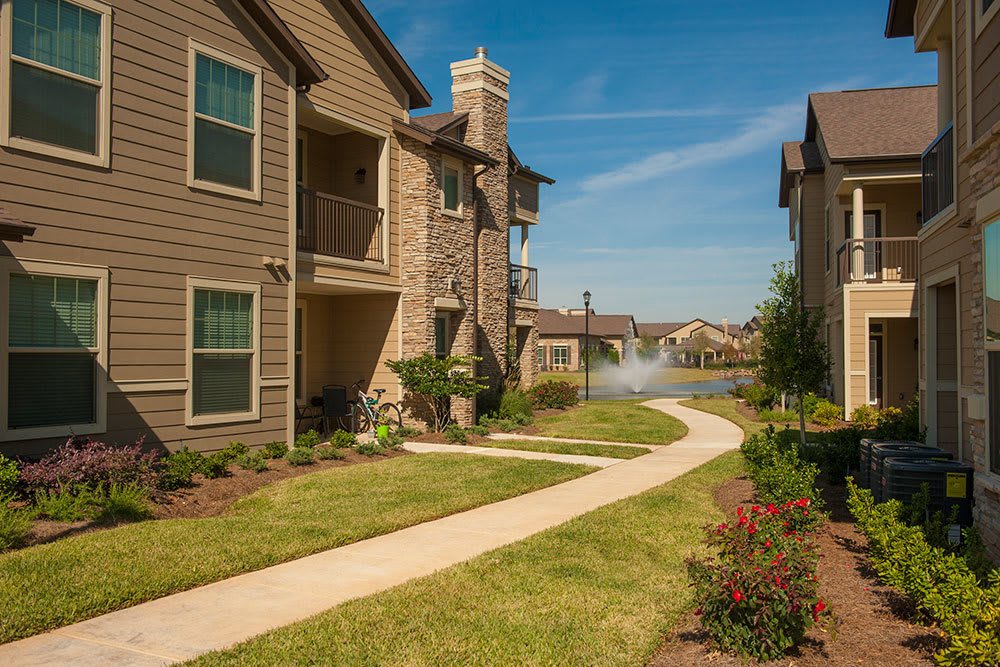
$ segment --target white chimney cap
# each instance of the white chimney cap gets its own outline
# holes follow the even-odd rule
[[[483,46],[475,48],[475,57],[480,58],[484,58],[488,57],[488,48]]]

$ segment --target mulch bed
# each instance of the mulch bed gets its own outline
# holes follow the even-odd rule
[[[845,487],[822,484],[824,496],[831,514],[830,520],[817,537],[822,555],[818,572],[821,594],[828,602],[837,622],[835,633],[825,633],[816,629],[810,631],[803,646],[794,649],[783,659],[762,664],[773,666],[817,667],[878,664],[883,665],[933,665],[932,655],[944,646],[937,630],[922,625],[907,600],[891,589],[880,584],[866,556],[867,545],[865,537],[856,531],[844,503]],[[746,664],[736,657],[712,652],[706,648],[707,638],[693,614],[689,614],[669,637],[650,662],[650,667],[709,664],[730,667]],[[715,494],[716,502],[731,516],[740,505],[752,504],[753,487],[749,480],[740,477],[723,485]]]
[[[186,519],[203,518],[221,515],[236,501],[272,483],[324,470],[378,461],[383,459],[409,455],[406,451],[390,451],[379,457],[364,456],[349,450],[345,461],[318,460],[312,465],[295,467],[283,460],[268,460],[269,469],[261,473],[244,470],[235,465],[230,467],[230,475],[216,479],[208,479],[196,474],[194,487],[170,492],[154,491],[152,495],[154,520],[163,519]],[[41,520],[33,521],[31,533],[23,546],[29,546],[55,541],[64,537],[113,528],[115,524],[87,521],[70,523]]]

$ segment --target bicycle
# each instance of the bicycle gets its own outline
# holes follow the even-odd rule
[[[341,425],[346,430],[353,433],[363,433],[370,430],[379,425],[387,425],[393,430],[397,430],[402,427],[403,423],[400,407],[392,403],[381,403],[381,397],[388,390],[382,389],[375,389],[376,398],[369,397],[361,388],[363,379],[352,385],[352,391],[357,391],[357,400],[348,400],[347,405],[347,416],[341,420]]]

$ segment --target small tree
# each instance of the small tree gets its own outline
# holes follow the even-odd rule
[[[656,338],[649,335],[642,335],[637,339],[636,346],[636,351],[638,358],[646,360],[656,360],[659,356],[659,344]]]
[[[422,398],[430,408],[434,421],[433,427],[435,432],[441,432],[451,421],[451,397],[473,398],[488,387],[487,378],[474,376],[473,371],[473,364],[482,360],[476,357],[454,356],[439,358],[431,354],[425,354],[414,358],[386,362],[386,366],[397,375],[403,388]]]
[[[711,347],[711,342],[707,334],[703,331],[696,332],[691,340],[692,344],[692,349],[695,354],[699,355],[701,368],[704,369],[704,360],[705,354]]]
[[[773,265],[774,271],[770,286],[772,296],[760,304],[762,325],[760,333],[759,377],[764,384],[783,393],[798,397],[800,424],[800,443],[805,444],[805,415],[801,408],[805,394],[820,390],[829,376],[831,363],[828,348],[819,336],[823,319],[822,309],[811,310],[803,307],[798,279],[785,261]]]

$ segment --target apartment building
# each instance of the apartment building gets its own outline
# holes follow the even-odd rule
[[[935,136],[925,144],[921,160],[922,186],[922,223],[919,230],[920,386],[923,422],[928,427],[928,441],[949,450],[975,468],[975,520],[994,555],[1000,555],[1000,324],[997,302],[1000,293],[1000,173],[1000,1],[983,0],[894,0],[890,1],[885,35],[890,38],[912,38],[916,52],[936,52],[938,65],[937,95],[927,104],[936,116]]]
[[[5,0],[0,8],[0,298],[9,325],[0,328],[0,437],[6,454],[34,455],[75,434],[128,442],[143,434],[148,443],[212,451],[237,438],[253,446],[294,437],[296,407],[332,384],[387,388],[387,401],[403,398],[384,361],[401,357],[409,333],[436,325],[435,317],[406,317],[405,267],[425,249],[405,235],[433,221],[408,214],[422,196],[453,202],[453,178],[435,182],[441,191],[417,193],[403,173],[411,111],[431,106],[429,94],[359,0],[169,0],[153,5],[132,0]],[[477,259],[506,305],[511,283],[506,239],[511,177],[508,157],[457,142],[442,152],[462,162],[502,174],[502,185],[468,192],[499,200],[481,217],[500,221],[505,242],[481,242]],[[511,326],[507,312],[483,311],[476,326],[505,335]],[[464,219],[440,239],[467,248],[477,231]],[[465,83],[469,96],[494,85]],[[470,198],[470,219],[485,202]]]
[[[802,303],[808,308],[823,308],[824,330],[832,361],[829,393],[835,402],[844,406],[847,417],[859,405],[904,407],[918,390],[918,292],[919,262],[917,234],[921,226],[920,155],[937,131],[933,105],[935,86],[818,93],[809,96],[804,140],[783,144],[778,205],[789,210],[789,239],[795,243],[795,267],[802,293]]]
[[[539,342],[537,348],[537,362],[542,370],[569,371],[583,370],[584,366],[583,351],[590,349],[603,356],[613,349],[621,365],[634,353],[638,332],[634,319],[631,315],[598,315],[592,308],[588,319],[585,309],[557,309],[540,309],[538,322]]]

